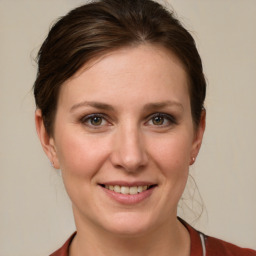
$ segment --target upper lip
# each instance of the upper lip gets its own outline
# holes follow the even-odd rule
[[[115,185],[131,187],[136,186],[148,186],[157,185],[156,183],[145,181],[136,181],[132,182],[122,181],[107,181],[109,182],[99,183],[101,185],[106,185],[110,186],[110,185],[114,186]]]

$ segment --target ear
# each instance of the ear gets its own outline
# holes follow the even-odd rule
[[[195,134],[193,143],[191,152],[191,156],[190,165],[192,165],[194,163],[197,156],[199,152],[201,146],[204,133],[205,129],[206,121],[206,111],[207,110],[203,109],[201,115],[200,122],[198,126],[195,131]]]
[[[48,133],[46,130],[43,120],[42,113],[40,109],[37,109],[35,113],[35,122],[37,133],[43,149],[44,151],[48,157],[51,163],[54,168],[59,169],[60,167],[56,151],[56,148],[54,139],[51,135],[50,137]]]

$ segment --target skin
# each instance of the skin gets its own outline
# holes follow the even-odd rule
[[[54,136],[49,136],[45,130],[40,110],[36,111],[36,127],[44,150],[55,168],[61,169],[64,183],[72,203],[77,230],[77,234],[71,245],[70,254],[75,255],[143,255],[189,255],[190,239],[187,230],[177,219],[177,205],[186,184],[189,168],[199,151],[205,127],[205,113],[202,114],[200,125],[195,128],[192,120],[187,75],[180,61],[170,52],[160,46],[143,45],[135,47],[117,50],[87,64],[70,79],[63,84],[60,92],[54,126]],[[110,197],[100,185],[115,181],[136,182],[141,181],[156,185],[150,196],[136,204],[123,204]],[[103,116],[97,116],[94,123],[91,115],[97,113]]]

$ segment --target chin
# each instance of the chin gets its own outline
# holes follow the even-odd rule
[[[121,236],[128,237],[143,236],[141,235],[151,233],[149,232],[155,228],[153,227],[158,225],[150,218],[150,216],[145,216],[145,214],[140,214],[133,212],[128,212],[126,213],[121,213],[115,214],[114,218],[105,224],[107,224],[104,229],[113,234],[114,234]]]

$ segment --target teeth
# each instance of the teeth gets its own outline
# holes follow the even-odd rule
[[[121,191],[121,190],[120,186],[116,185],[114,187],[114,191],[118,193],[122,192]]]
[[[124,194],[129,194],[130,192],[130,191],[129,187],[121,186],[121,193]]]
[[[138,192],[138,187],[137,187],[133,186],[135,187],[130,187],[129,192],[131,195],[139,193]]]
[[[130,187],[126,186],[112,185],[105,185],[105,188],[109,189],[109,190],[117,192],[117,193],[126,194],[134,195],[142,192],[148,189],[150,187],[148,186],[134,186]]]
[[[137,190],[138,193],[141,193],[143,191],[143,187],[141,186],[139,186]],[[147,185],[146,188],[144,190],[148,189],[147,188]]]

